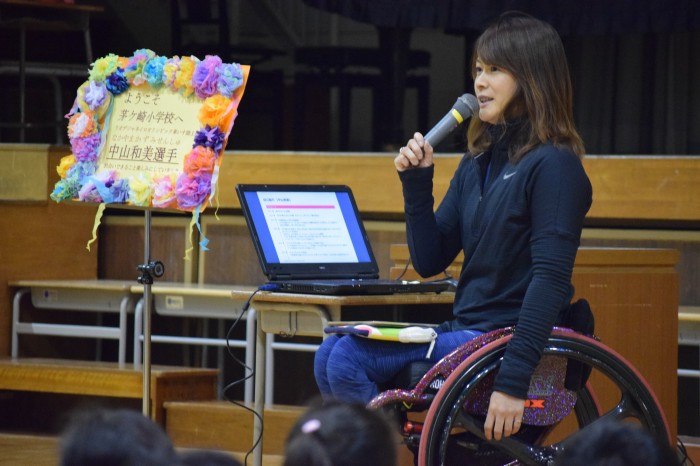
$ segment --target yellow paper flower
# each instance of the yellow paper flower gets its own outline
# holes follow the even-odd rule
[[[107,76],[113,73],[119,65],[119,57],[114,54],[110,54],[95,61],[89,73],[90,80],[99,81],[101,82],[105,80]]]
[[[235,115],[234,108],[231,99],[219,94],[206,98],[199,112],[199,119],[203,126],[217,127],[223,132],[228,131]]]
[[[61,178],[65,180],[67,171],[76,163],[76,159],[74,155],[72,154],[62,157],[59,164],[56,168],[57,172]]]
[[[152,193],[151,189],[152,181],[151,176],[146,173],[142,172],[129,179],[129,199],[133,205],[140,206],[149,206]]]
[[[192,78],[196,64],[199,60],[194,57],[188,57],[186,56],[181,58],[178,71],[177,71],[174,83],[174,88],[177,90],[182,91],[185,96],[189,96],[193,93]]]
[[[174,85],[179,67],[180,59],[176,56],[166,62],[163,69],[163,83],[168,86]]]

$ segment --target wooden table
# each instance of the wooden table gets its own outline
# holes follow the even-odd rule
[[[684,345],[700,347],[700,306],[679,306],[678,321],[679,327],[678,342],[679,346]],[[678,368],[678,376],[700,379],[700,369],[684,369]]]
[[[13,301],[12,336],[11,355],[14,358],[18,356],[18,339],[20,334],[48,335],[67,337],[110,339],[118,340],[118,362],[124,363],[126,359],[127,327],[127,314],[133,312],[135,297],[132,293],[132,282],[116,280],[19,280],[9,282],[9,286],[16,289]],[[30,293],[33,306],[37,308],[79,312],[115,313],[119,315],[118,326],[61,324],[46,322],[25,322],[21,320],[21,305],[22,297]]]
[[[163,282],[157,282],[150,286],[153,300],[153,311],[158,315],[184,318],[219,319],[234,320],[240,318],[246,321],[246,340],[227,339],[221,334],[217,338],[199,337],[191,337],[179,335],[150,335],[151,343],[168,343],[173,344],[224,347],[231,346],[245,349],[245,364],[247,368],[252,368],[254,364],[255,342],[255,325],[256,319],[254,310],[248,311],[248,315],[242,315],[242,303],[233,302],[231,293],[234,286],[224,285],[211,285]],[[134,342],[134,364],[141,363],[141,343],[143,339],[143,321],[144,303],[141,299],[135,307]],[[252,377],[245,380],[244,401],[253,402],[253,381]],[[250,295],[256,288],[237,286],[237,290],[244,295]],[[143,286],[133,285],[132,293],[139,293]],[[222,361],[219,357],[219,368],[222,375]]]

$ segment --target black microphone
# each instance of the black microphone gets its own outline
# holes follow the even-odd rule
[[[466,93],[457,99],[451,110],[425,135],[424,139],[429,142],[432,147],[436,147],[445,137],[466,120],[478,112],[479,108],[478,101],[474,95]]]

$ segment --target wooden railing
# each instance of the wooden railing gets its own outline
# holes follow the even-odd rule
[[[403,216],[403,199],[400,183],[393,164],[394,153],[231,152],[226,154],[222,164],[219,184],[221,206],[227,208],[240,208],[233,188],[236,183],[305,183],[348,184],[353,190],[360,210],[364,213]],[[593,186],[594,202],[587,219],[599,221],[636,220],[665,222],[669,221],[700,222],[700,161],[700,157],[688,156],[586,156],[583,162]],[[441,200],[461,159],[461,154],[446,154],[437,157],[435,163],[434,191],[437,203]]]

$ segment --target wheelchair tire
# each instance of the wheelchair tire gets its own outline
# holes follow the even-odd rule
[[[486,442],[483,432],[483,420],[467,413],[461,408],[467,398],[487,375],[498,369],[510,335],[485,346],[468,357],[455,369],[435,396],[427,413],[418,451],[418,466],[434,466],[481,465],[485,466],[516,465],[548,465],[565,448],[570,436],[554,443],[546,444],[546,435],[540,438],[534,427],[530,428],[530,433],[535,430],[534,436],[526,433],[528,426],[523,426],[520,433],[497,442]],[[580,389],[574,411],[579,430],[590,424],[607,419],[634,419],[663,442],[672,445],[671,435],[664,415],[655,396],[644,379],[623,357],[596,340],[576,333],[556,330],[552,333],[543,354],[563,356],[590,366],[595,371],[602,374],[620,390],[620,401],[602,414],[589,384]]]

